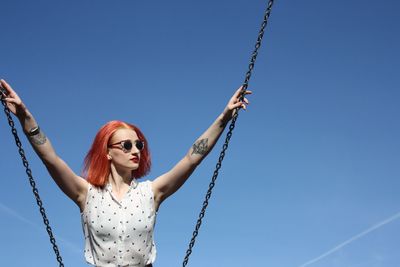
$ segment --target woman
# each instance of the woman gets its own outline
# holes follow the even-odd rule
[[[249,103],[247,99],[239,100],[241,88],[238,89],[228,103],[224,110],[212,124],[195,142],[184,157],[169,171],[161,175],[152,181],[139,182],[136,180],[150,172],[151,162],[147,142],[142,132],[134,125],[119,121],[110,121],[99,130],[85,159],[84,172],[82,177],[75,174],[69,167],[56,153],[49,140],[32,115],[16,93],[6,81],[1,80],[1,86],[5,91],[3,95],[10,110],[19,120],[24,131],[33,148],[44,164],[52,177],[60,188],[80,208],[85,241],[85,257],[87,262],[94,266],[151,266],[155,260],[156,250],[153,238],[153,232],[156,214],[162,202],[178,190],[185,182],[214,146],[227,124],[232,118],[237,109],[244,108]],[[251,94],[251,90],[244,93]]]

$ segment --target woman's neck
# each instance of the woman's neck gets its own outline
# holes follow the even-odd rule
[[[113,164],[111,164],[111,171],[109,176],[109,180],[112,186],[113,190],[113,191],[117,192],[121,191],[124,187],[129,186],[130,186],[131,183],[133,178],[132,175],[131,170],[124,171],[122,170],[117,170]]]

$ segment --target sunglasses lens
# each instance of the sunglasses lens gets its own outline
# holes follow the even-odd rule
[[[138,150],[142,150],[144,147],[144,142],[139,140],[137,141],[136,142],[136,147]]]
[[[123,142],[123,147],[126,151],[130,151],[132,148],[132,142],[128,140],[128,141]]]

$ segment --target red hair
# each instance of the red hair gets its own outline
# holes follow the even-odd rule
[[[144,148],[141,152],[139,166],[137,170],[132,171],[132,176],[135,178],[139,178],[145,176],[150,171],[151,163],[151,159],[147,141],[140,129],[134,125],[120,121],[111,121],[102,126],[96,135],[92,145],[84,160],[83,176],[87,179],[88,182],[95,186],[103,187],[107,184],[110,171],[110,163],[107,157],[108,151],[108,145],[110,140],[115,132],[120,129],[131,129],[135,131],[139,139],[145,143]]]

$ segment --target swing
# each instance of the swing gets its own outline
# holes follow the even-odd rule
[[[2,94],[0,94],[0,99],[3,105],[6,116],[13,135],[27,175],[35,198],[44,223],[56,256],[56,259],[60,267],[64,265],[55,239],[44,209],[39,193],[26,157],[13,120],[11,116],[10,111],[4,99]],[[187,265],[195,243],[196,238],[198,235],[210,198],[220,169],[233,132],[239,113],[237,112],[239,108],[236,108],[235,116],[234,114],[223,146],[217,164],[207,191],[203,205],[199,214],[197,222],[183,262],[183,267]],[[268,21],[274,0],[269,0],[267,8],[265,12],[259,33],[246,75],[245,80],[242,86],[240,100],[244,99],[244,93],[248,87],[248,85],[255,63],[264,33],[264,31]],[[0,85],[0,90],[3,91],[3,89]]]

